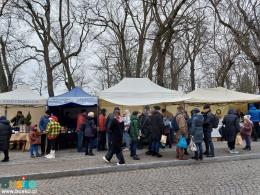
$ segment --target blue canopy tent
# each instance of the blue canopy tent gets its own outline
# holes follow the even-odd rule
[[[97,105],[98,101],[98,98],[89,94],[78,87],[76,87],[70,91],[61,95],[53,97],[50,97],[48,100],[48,106],[61,106],[70,104],[74,104],[82,106],[93,106]]]
[[[67,148],[74,145],[75,147],[76,131],[75,133],[77,122],[77,117],[81,110],[85,110],[88,112],[93,111],[91,112],[97,113],[97,110],[98,98],[89,94],[78,87],[76,87],[70,91],[61,95],[49,98],[47,103],[48,107],[52,114],[53,114],[58,117],[61,126],[65,127],[67,133],[61,134],[61,139],[64,141],[60,142],[67,145],[63,146],[59,146],[62,148]],[[69,142],[73,142],[70,145]]]

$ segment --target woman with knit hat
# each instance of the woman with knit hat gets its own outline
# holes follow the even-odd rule
[[[251,136],[253,127],[253,123],[250,119],[250,115],[245,115],[243,118],[244,120],[241,126],[241,134],[246,143],[245,149],[244,147],[243,150],[245,150],[250,151],[251,149]]]
[[[81,126],[81,130],[83,133],[85,141],[85,155],[93,156],[94,155],[92,151],[93,145],[93,140],[95,136],[97,128],[94,120],[95,114],[93,112],[89,112],[88,115],[86,122],[86,123]]]

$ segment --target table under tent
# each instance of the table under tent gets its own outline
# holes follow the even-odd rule
[[[62,131],[59,137],[59,148],[68,148],[75,147],[77,142],[77,136],[76,129],[77,117],[78,115],[83,109],[87,111],[87,113],[91,111],[95,113],[95,116],[97,116],[97,104],[98,102],[97,97],[91,95],[81,89],[81,88],[77,87],[70,91],[61,95],[53,97],[48,98],[48,108],[53,115],[57,116],[62,127]]]

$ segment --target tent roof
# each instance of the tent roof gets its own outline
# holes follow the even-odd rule
[[[0,93],[0,104],[5,105],[46,105],[46,101],[48,100],[44,97],[39,95],[28,86],[22,86],[12,91],[3,93]]]
[[[84,106],[88,106],[97,105],[97,97],[91,95],[84,91],[80,88],[78,87],[76,87],[70,91],[58,96],[48,98],[48,106],[58,106],[73,103]]]
[[[184,100],[182,96],[185,95],[181,92],[172,90],[164,88],[154,83],[147,78],[125,78],[120,82],[112,87],[100,92],[99,94],[99,98],[115,104],[122,105],[134,106],[154,104],[172,102],[180,102]]]
[[[185,100],[186,103],[227,103],[246,102],[255,102],[260,101],[260,96],[258,95],[251,94],[238,92],[221,87],[220,87],[215,88],[197,89],[187,94],[186,97],[187,97],[191,99]]]

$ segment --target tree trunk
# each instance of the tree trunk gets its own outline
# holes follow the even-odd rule
[[[190,63],[191,63],[190,66],[191,64],[190,68],[190,72],[191,86],[191,91],[195,90],[196,85],[195,81],[196,83],[195,78],[195,60],[191,60]]]
[[[163,87],[164,87],[164,78],[165,62],[165,57],[162,52],[161,49],[162,48],[160,48],[158,54],[158,59],[157,74],[157,84]],[[159,46],[161,45],[157,45],[157,47],[161,47]]]
[[[7,79],[5,73],[4,68],[1,62],[1,58],[0,61],[0,90],[1,94],[3,92],[8,92],[8,88]]]
[[[70,70],[70,68],[68,60],[65,60],[65,55],[64,57],[63,51],[60,51],[60,55],[62,59],[62,62],[67,74],[68,80],[67,85],[67,89],[70,90],[74,88],[75,88],[75,83],[73,79],[72,74]]]
[[[143,53],[145,41],[143,38],[140,38],[139,40],[139,44],[137,57],[136,66],[136,77],[139,78],[140,78],[141,69],[143,61]]]
[[[53,72],[49,59],[49,53],[48,46],[45,46],[44,49],[44,59],[46,70],[47,75],[47,79],[48,93],[50,97],[53,97],[54,96],[53,81],[53,77],[52,70]]]
[[[257,82],[259,93],[260,91],[260,59],[259,61],[255,61],[253,62],[256,69],[257,77]]]

